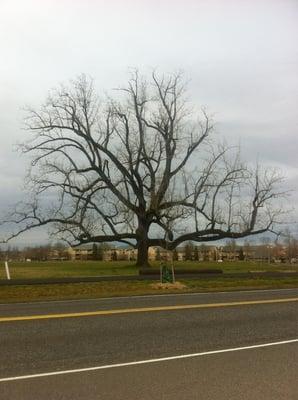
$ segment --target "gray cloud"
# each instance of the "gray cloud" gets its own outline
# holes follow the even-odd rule
[[[296,40],[298,36],[297,28],[298,6],[296,0],[214,1],[193,0],[186,2],[165,0],[161,2],[145,0],[141,2],[113,0],[109,2],[104,1],[54,0],[2,0],[0,6],[0,53],[1,57],[0,74],[0,135],[1,139],[0,158],[0,211],[21,198],[26,160],[12,150],[15,143],[24,141],[29,135],[21,129],[22,107],[27,104],[38,106],[45,97],[48,89],[83,72],[93,76],[99,91],[109,90],[126,81],[128,66],[139,67],[145,74],[155,67],[164,72],[183,69],[189,82],[189,98],[195,103],[207,106],[217,122],[217,137],[225,137],[229,143],[241,144],[243,156],[249,161],[255,160],[257,156],[266,163],[281,167],[294,187],[298,177],[297,144],[298,56]]]

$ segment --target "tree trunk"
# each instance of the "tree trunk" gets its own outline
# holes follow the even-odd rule
[[[148,259],[148,247],[149,249],[148,242],[149,244],[148,235],[149,225],[139,220],[139,225],[137,231],[138,238],[137,243],[137,251],[138,249],[137,260],[136,265],[140,268],[146,268],[150,267],[150,265]]]
[[[150,265],[148,259],[148,246],[147,241],[140,241],[137,245],[137,249],[138,251],[136,265],[141,268],[146,268],[150,267]]]

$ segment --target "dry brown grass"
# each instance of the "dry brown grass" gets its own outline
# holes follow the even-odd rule
[[[150,286],[152,289],[161,290],[183,290],[187,289],[187,285],[184,284],[180,282],[176,281],[175,283],[156,283],[150,284]]]

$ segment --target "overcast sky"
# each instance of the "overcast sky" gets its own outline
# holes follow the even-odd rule
[[[26,165],[26,160],[13,150],[16,143],[24,141],[29,135],[22,130],[23,107],[28,104],[38,106],[45,98],[49,89],[78,75],[83,72],[93,77],[99,92],[108,91],[126,82],[128,67],[137,67],[145,74],[155,67],[162,72],[172,72],[182,69],[189,81],[189,97],[195,103],[206,106],[216,119],[218,135],[226,138],[229,143],[241,144],[243,157],[250,162],[257,158],[266,165],[278,166],[288,178],[289,185],[296,191],[298,186],[298,138],[297,131],[298,79],[298,0],[292,0],[137,0],[108,0],[0,0],[0,133],[1,137],[0,158],[0,212],[23,197],[22,188]],[[45,239],[45,234],[38,232],[20,238],[18,242],[38,242]],[[295,192],[292,197],[293,205],[298,196]]]

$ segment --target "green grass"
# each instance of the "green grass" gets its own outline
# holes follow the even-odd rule
[[[10,274],[12,279],[33,278],[45,278],[68,277],[96,276],[111,275],[134,275],[138,273],[138,271],[134,264],[135,263],[124,261],[111,262],[95,261],[47,261],[43,262],[10,262],[9,265]],[[4,264],[2,261],[2,267],[0,263],[0,279],[6,279]]]
[[[152,282],[144,281],[121,281],[105,282],[87,283],[63,284],[8,286],[0,286],[0,302],[15,302],[38,301],[51,300],[74,299],[94,298],[150,294],[171,293],[182,293],[230,290],[257,289],[289,288],[294,287],[298,287],[298,277],[293,278],[265,279],[266,278],[243,279],[221,278],[215,280],[206,278],[207,279],[179,280],[187,286],[184,290],[162,289],[153,289],[151,286]]]
[[[214,268],[221,269],[225,272],[238,272],[261,271],[298,271],[298,264],[284,264],[280,263],[278,264],[256,261],[225,261],[220,263],[211,261],[207,262],[185,261],[175,261],[175,269],[203,269]]]
[[[95,261],[51,261],[49,262],[10,262],[9,264],[11,279],[34,278],[78,277],[87,276],[120,275],[137,275],[139,270],[135,267],[134,262],[122,261],[111,262]],[[183,262],[177,261],[175,264],[175,269],[192,269],[196,270],[210,268],[219,268],[226,272],[268,271],[298,271],[298,265],[284,264],[269,264],[265,262],[242,261],[215,263],[217,262],[199,262],[189,261]],[[0,264],[0,279],[6,279],[4,263],[3,260]],[[153,262],[152,267],[159,267],[159,262]]]

